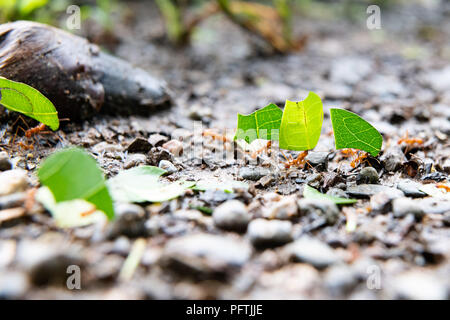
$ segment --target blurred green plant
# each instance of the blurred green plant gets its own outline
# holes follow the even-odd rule
[[[179,45],[187,44],[194,29],[199,23],[211,16],[219,12],[223,13],[233,22],[242,28],[264,40],[277,52],[284,52],[301,49],[303,46],[305,38],[294,39],[292,29],[292,12],[293,0],[273,0],[266,4],[254,1],[243,1],[221,0],[212,1],[205,3],[202,1],[194,1],[196,6],[203,4],[199,10],[190,19],[186,19],[188,6],[193,1],[181,0],[155,0],[165,21],[167,36],[172,43]]]
[[[2,22],[12,20],[24,19],[29,18],[32,13],[38,9],[44,6],[48,3],[48,0],[0,0],[0,19]]]

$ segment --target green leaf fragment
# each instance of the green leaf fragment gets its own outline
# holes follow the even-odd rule
[[[352,204],[357,202],[357,200],[355,199],[350,199],[333,196],[321,193],[317,190],[307,185],[305,185],[303,193],[303,197],[305,198],[323,200],[330,200],[339,205]]]
[[[237,132],[234,139],[238,140],[242,139],[249,143],[257,139],[274,140],[279,140],[279,131],[283,112],[279,107],[274,104],[269,104],[267,106],[248,115],[238,114]]]
[[[337,149],[351,148],[365,151],[369,153],[373,156],[377,156],[381,150],[383,139],[381,135],[376,128],[359,116],[346,110],[334,108],[330,109],[331,117],[335,140],[336,148]]]
[[[317,94],[310,92],[305,100],[298,102],[294,102],[287,100],[285,106],[281,122],[280,133],[280,140],[279,144],[282,149],[301,151],[314,149],[317,144],[320,137],[323,119],[323,107],[321,99]]]
[[[40,187],[36,195],[36,200],[40,202],[51,214],[54,219],[57,226],[61,228],[68,228],[86,226],[106,219],[104,214],[101,210],[96,210],[94,205],[84,200],[80,199],[60,202],[56,203],[53,195],[49,188],[45,187]]]
[[[43,95],[37,90],[23,83],[12,81],[2,77],[0,77],[0,104],[10,110],[21,113],[46,125],[55,131],[59,128],[59,121],[57,112],[53,104]]]
[[[166,173],[166,171],[160,168],[152,166],[142,166],[123,171],[116,176],[108,180],[107,183],[112,196],[115,201],[124,202],[134,202],[138,203],[143,202],[161,202],[170,200],[176,198],[184,193],[188,189],[194,186],[195,182],[176,182],[169,184],[164,184],[159,181],[160,176]]]
[[[102,171],[97,165],[96,160],[83,150],[76,148],[70,148],[55,153],[47,158],[38,170],[38,176],[41,184],[47,186],[53,194],[56,203],[78,199],[83,199],[93,204],[99,210],[103,211],[110,220],[114,217],[114,210],[112,200],[106,186]]]

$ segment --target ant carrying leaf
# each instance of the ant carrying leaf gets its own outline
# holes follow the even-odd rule
[[[26,130],[20,127],[17,127],[24,131],[25,137],[30,138],[40,133],[44,133],[47,127],[47,126],[55,132],[59,127],[59,121],[56,109],[50,100],[49,100],[37,90],[23,83],[12,81],[0,76],[0,105],[1,105],[10,110],[21,113],[40,122],[38,126]],[[34,145],[20,142],[17,144],[26,150],[30,150],[34,149]],[[25,123],[25,121],[20,115],[16,122],[21,119]],[[17,134],[17,130],[12,142],[14,143]]]

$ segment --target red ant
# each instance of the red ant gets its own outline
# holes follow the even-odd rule
[[[412,146],[416,144],[421,145],[424,143],[423,139],[419,138],[409,138],[409,136],[408,131],[406,131],[402,138],[398,140],[398,142],[396,143],[400,144],[404,143],[410,146]]]
[[[265,151],[268,151],[271,147],[271,143],[273,143],[269,140],[266,145],[257,150],[256,150],[251,153],[251,156],[254,160],[257,156],[257,155]]]
[[[442,189],[446,190],[444,191],[446,192],[450,192],[450,187],[446,185],[442,184],[438,183],[440,184],[436,184],[436,187]]]
[[[366,152],[359,151],[354,149],[349,148],[347,149],[342,149],[341,152],[344,158],[346,158],[353,157],[353,158],[350,164],[351,167],[354,168],[360,164],[365,160],[367,159],[368,155]]]
[[[25,131],[22,127],[18,126],[16,132],[12,141],[12,144],[14,144],[19,129],[23,131],[24,131],[24,133],[25,137],[29,139],[39,134],[51,134],[52,132],[48,130],[46,130],[47,128],[45,124],[41,123],[35,127],[29,128]],[[23,142],[19,141],[18,146],[26,150],[32,150],[34,149],[34,145],[33,143],[27,144]],[[16,121],[22,120],[28,128],[28,125],[21,115],[20,115],[14,123],[13,126],[18,122]],[[69,121],[69,119],[60,119],[60,121]],[[61,139],[57,134],[57,138],[61,141]]]
[[[204,130],[202,134],[204,136],[208,136],[212,137],[213,140],[222,140],[224,142],[230,142],[230,140],[225,136],[217,133],[210,129],[206,129],[208,130]]]
[[[306,162],[306,160],[305,159],[308,154],[308,151],[304,151],[298,154],[297,158],[294,159],[289,153],[289,158],[286,157],[282,151],[281,152],[286,161],[284,164],[285,168],[288,169],[292,166],[294,165],[298,167],[305,164]]]

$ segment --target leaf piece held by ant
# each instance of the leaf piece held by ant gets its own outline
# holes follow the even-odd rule
[[[40,202],[51,214],[54,219],[57,226],[61,228],[69,228],[85,226],[100,221],[105,220],[105,216],[102,211],[96,209],[96,207],[91,203],[81,199],[65,201],[56,203],[53,195],[49,188],[45,187],[40,187],[36,195],[36,200]]]
[[[38,171],[38,176],[41,183],[49,188],[53,195],[57,203],[77,199],[83,199],[93,204],[99,210],[103,211],[109,219],[113,219],[114,215],[113,203],[109,192],[106,186],[102,170],[98,166],[94,158],[83,150],[76,148],[70,148],[58,152],[48,157],[41,166]]]
[[[237,130],[234,140],[245,140],[248,144],[257,139],[272,140],[279,140],[279,131],[283,112],[279,107],[274,104],[270,104],[265,107],[247,115],[238,114]]]
[[[59,128],[59,123],[58,114],[52,102],[37,90],[23,83],[12,81],[0,76],[0,104],[10,110],[21,113],[46,125],[55,131]]]
[[[333,196],[321,193],[317,190],[307,185],[305,185],[303,193],[303,197],[305,198],[323,200],[330,200],[339,205],[352,204],[357,202],[357,200],[355,199],[350,199]]]
[[[280,133],[280,148],[290,150],[301,151],[314,149],[317,144],[320,137],[323,119],[323,107],[321,99],[317,94],[310,92],[305,100],[298,102],[294,102],[287,100],[285,106],[281,122]]]
[[[345,110],[332,108],[330,111],[334,134],[335,139],[336,149],[352,148],[368,152],[374,157],[378,155],[381,149],[383,138],[376,128],[356,114]]]
[[[108,180],[107,183],[112,196],[115,201],[124,202],[161,202],[170,200],[176,198],[184,193],[189,188],[193,187],[196,183],[192,182],[175,182],[168,184],[164,184],[159,181],[160,176],[166,173],[166,171],[160,168],[152,166],[142,166],[123,171],[116,176]]]

